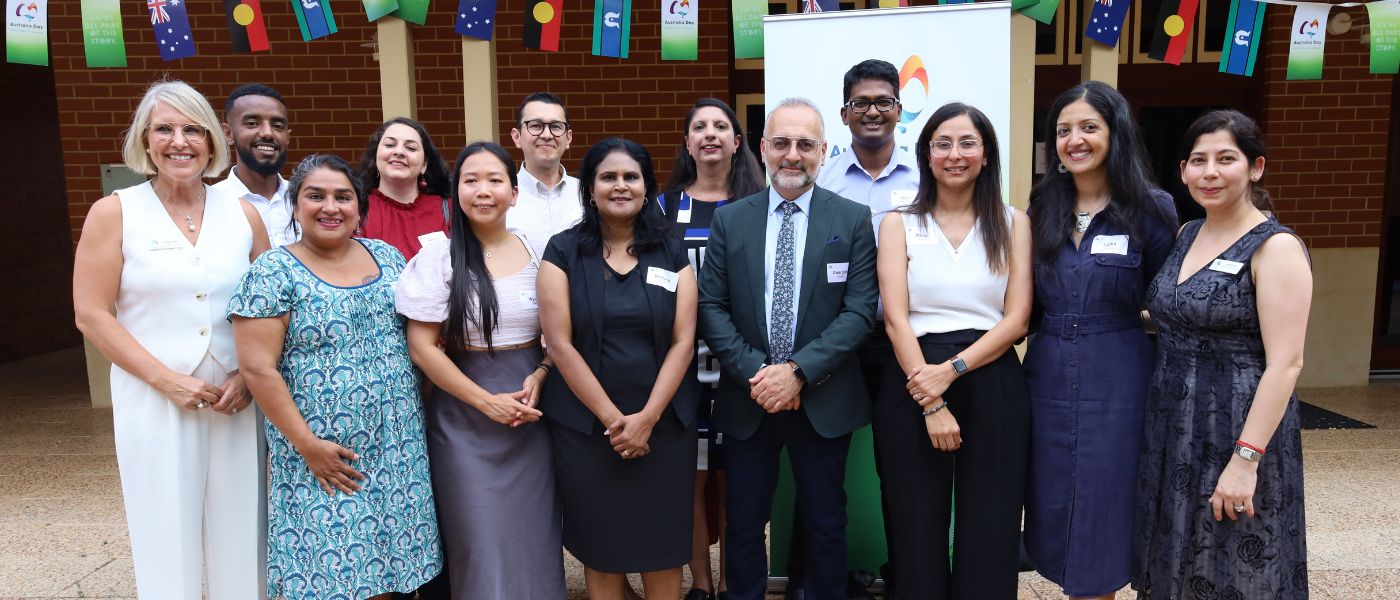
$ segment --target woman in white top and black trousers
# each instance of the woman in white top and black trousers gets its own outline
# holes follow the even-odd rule
[[[1016,598],[1019,531],[1029,435],[1029,399],[1018,358],[1011,346],[1025,335],[1032,304],[1030,223],[1024,213],[1002,202],[998,145],[989,119],[976,108],[954,102],[935,111],[919,136],[916,150],[921,184],[913,206],[885,216],[881,224],[877,264],[886,325],[900,368],[887,370],[887,380],[874,412],[880,461],[886,480],[887,519],[892,521],[890,545],[902,597],[938,600],[947,598],[1008,599]],[[948,561],[950,502],[957,501],[952,567]]]

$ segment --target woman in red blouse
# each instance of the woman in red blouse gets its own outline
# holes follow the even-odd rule
[[[445,236],[448,229],[444,200],[450,187],[449,171],[423,125],[413,119],[397,117],[382,124],[371,138],[359,166],[360,176],[369,190],[367,194],[368,212],[360,233],[363,237],[383,240],[398,249],[406,259],[412,259],[426,242]]]

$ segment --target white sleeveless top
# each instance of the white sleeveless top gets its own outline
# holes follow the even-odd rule
[[[954,249],[931,216],[902,213],[908,263],[909,320],[915,335],[920,336],[929,333],[943,333],[962,330],[989,330],[1004,318],[1005,297],[1009,276],[1007,272],[996,274],[989,269],[985,247],[976,222],[960,246]],[[1005,217],[1010,228],[1014,213],[1014,207],[1005,206]]]
[[[190,244],[148,183],[115,191],[121,204],[123,265],[116,305],[116,318],[139,343],[172,371],[190,375],[208,352],[227,371],[238,369],[230,321],[225,316],[233,290],[249,268],[253,241],[251,227],[237,199],[207,186],[203,224],[195,245]]]
[[[446,324],[450,309],[450,287],[453,275],[450,239],[437,239],[426,244],[408,264],[394,285],[396,310],[407,318],[417,321]],[[529,254],[528,263],[516,273],[492,280],[498,309],[498,320],[492,331],[492,345],[498,347],[519,344],[536,340],[540,337],[540,326],[535,292],[539,261],[532,246],[524,235],[515,234]],[[466,321],[465,341],[468,345],[479,348],[487,347],[479,328]],[[479,312],[472,300],[472,310]]]

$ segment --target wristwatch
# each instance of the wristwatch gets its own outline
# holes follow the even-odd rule
[[[1234,449],[1234,453],[1243,459],[1252,462],[1258,462],[1262,458],[1263,454],[1251,448],[1240,445],[1236,445]]]
[[[800,366],[796,362],[790,361],[787,363],[792,366],[793,371],[793,375],[800,381],[805,384],[808,380],[804,372]]]
[[[950,361],[950,363],[956,375],[960,375],[966,372],[968,368],[966,364],[961,357],[955,355]]]

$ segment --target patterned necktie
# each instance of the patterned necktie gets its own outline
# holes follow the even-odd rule
[[[773,280],[773,300],[769,350],[771,359],[775,365],[786,362],[791,358],[793,350],[793,304],[795,281],[795,228],[792,215],[799,209],[795,202],[785,200],[780,205],[783,216],[777,242]]]

